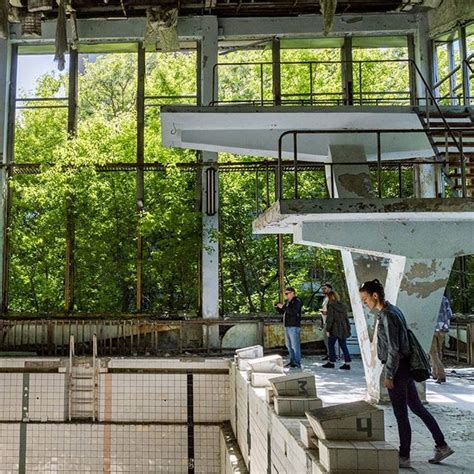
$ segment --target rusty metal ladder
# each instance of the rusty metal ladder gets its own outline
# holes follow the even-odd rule
[[[92,357],[75,357],[75,344],[73,335],[70,335],[69,368],[68,374],[69,378],[68,390],[69,394],[68,415],[69,421],[76,420],[89,420],[96,421],[98,418],[98,392],[99,368],[97,362],[97,338],[95,334],[93,336],[93,352]]]

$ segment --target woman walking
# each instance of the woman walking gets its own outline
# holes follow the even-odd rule
[[[384,384],[388,391],[398,426],[400,443],[399,454],[399,467],[404,468],[410,468],[410,453],[412,432],[408,416],[408,408],[421,419],[431,433],[435,443],[434,456],[428,461],[435,465],[455,452],[447,444],[443,434],[436,420],[421,402],[413,379],[410,372],[409,361],[410,349],[405,318],[400,309],[385,300],[384,288],[377,279],[363,283],[359,291],[362,301],[369,309],[378,312],[377,319],[377,345],[378,357],[384,366],[385,375]]]
[[[347,313],[347,307],[340,300],[336,292],[330,290],[327,295],[328,298],[326,328],[328,340],[329,361],[321,367],[328,368],[335,368],[336,357],[335,348],[336,340],[343,352],[345,363],[338,368],[345,370],[350,370],[350,366],[351,358],[347,347],[346,340],[351,334],[350,324]]]

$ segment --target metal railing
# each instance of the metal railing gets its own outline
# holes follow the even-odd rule
[[[122,318],[105,316],[100,319],[94,318],[52,317],[48,318],[40,317],[0,319],[0,354],[4,355],[13,354],[69,357],[70,374],[76,356],[98,357],[115,356],[148,356],[187,352],[194,353],[204,353],[232,351],[240,347],[228,347],[223,344],[223,337],[231,327],[242,325],[255,327],[256,343],[268,348],[277,346],[269,343],[270,338],[274,343],[280,341],[284,346],[284,336],[281,317],[276,316],[244,317],[240,319],[199,319],[179,320],[142,317]],[[305,316],[302,321],[303,330],[321,329],[319,315],[309,317]],[[212,346],[211,342],[216,334],[220,343],[219,347]],[[274,329],[278,327],[281,332],[279,337]]]
[[[398,197],[403,197],[403,179],[402,170],[421,163],[413,159],[388,161],[382,161],[382,134],[403,134],[410,133],[439,134],[440,130],[410,129],[386,129],[382,130],[370,129],[349,130],[345,129],[332,129],[328,130],[289,130],[282,133],[278,141],[278,162],[276,175],[275,200],[284,199],[283,174],[289,162],[283,160],[283,139],[289,136],[293,137],[292,152],[286,152],[293,155],[292,165],[293,177],[293,199],[299,199],[298,182],[298,135],[326,135],[354,134],[375,135],[376,139],[376,162],[343,162],[333,163],[319,162],[320,166],[329,167],[330,183],[328,189],[327,197],[334,196],[335,182],[334,168],[344,166],[365,166],[376,173],[376,194],[379,198],[383,198],[382,185],[382,173],[387,170],[396,171],[398,175]],[[467,193],[466,158],[463,152],[463,144],[460,140],[460,177],[462,192],[462,197],[466,197]],[[448,174],[447,166],[449,166],[449,147],[447,147],[444,158],[438,157],[432,160],[423,160],[421,164],[431,164],[440,166],[442,173]],[[463,132],[473,130],[469,129],[457,130],[456,132],[461,138]],[[441,183],[437,183],[437,190],[441,191]],[[457,141],[454,146],[458,145]]]
[[[410,81],[411,69],[414,62],[408,59],[398,59],[396,60],[324,61],[280,61],[278,65],[295,67],[302,66],[306,67],[309,80],[308,85],[308,92],[304,93],[296,92],[281,92],[281,105],[405,105],[417,105],[422,98],[418,100],[410,89]],[[265,74],[265,67],[271,68],[274,63],[269,61],[261,62],[228,62],[215,64],[213,70],[213,95],[210,105],[241,103],[256,105],[275,105],[275,99],[266,99]],[[259,97],[247,99],[239,98],[235,99],[221,100],[216,97],[218,93],[217,83],[218,69],[225,67],[237,67],[240,66],[257,67],[259,76],[258,81]],[[406,65],[407,81],[406,89],[390,91],[385,90],[375,91],[364,88],[364,65],[373,64],[390,64]],[[318,66],[332,66],[339,65],[341,76],[344,67],[357,65],[356,88],[353,80],[348,91],[337,91],[317,92],[315,84],[315,73]],[[273,70],[270,74],[270,82],[268,93],[271,97],[271,90],[273,79]]]
[[[467,96],[464,91],[471,90],[470,84],[474,76],[474,52],[431,87],[430,87],[413,59],[332,61],[281,61],[277,63],[281,66],[303,67],[307,68],[307,92],[282,92],[277,102],[282,105],[338,106],[343,105],[367,106],[376,105],[405,105],[418,106],[428,101],[429,105],[444,104],[448,99],[452,106],[455,101],[458,105],[469,104],[471,99],[470,92]],[[208,105],[231,104],[245,104],[265,106],[270,105],[275,105],[276,99],[272,97],[273,71],[271,67],[274,63],[270,61],[260,62],[225,62],[214,65],[213,74],[213,91],[212,102]],[[254,67],[257,71],[257,97],[249,98],[238,97],[227,99],[218,99],[218,69],[222,68],[243,67]],[[367,81],[364,77],[364,65],[395,64],[407,66],[407,79],[406,88],[402,90],[378,90],[374,91],[366,87]],[[318,91],[315,84],[315,79],[318,66],[330,67],[335,65],[340,66],[339,72],[342,78],[344,67],[352,67],[354,77],[349,84],[349,90],[343,91],[341,79],[341,91]],[[419,76],[425,86],[425,96],[417,96],[415,81],[411,79],[415,75]],[[459,72],[463,72],[463,79],[452,88],[453,79]],[[440,95],[439,89],[448,81],[450,90],[447,94]],[[468,81],[468,85],[464,86],[464,81]]]

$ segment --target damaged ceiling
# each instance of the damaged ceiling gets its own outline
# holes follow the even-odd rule
[[[310,14],[318,14],[331,3],[331,10],[335,9],[336,14],[354,14],[408,10],[421,6],[433,7],[433,0],[302,0],[278,0],[274,1],[262,0],[68,0],[64,1],[67,10],[74,10],[78,18],[102,18],[146,16],[147,8],[177,9],[180,16],[197,15],[214,15],[221,17],[292,16]],[[10,9],[10,21],[14,22],[22,16],[39,13],[46,18],[56,18],[59,0],[0,0],[1,3],[9,3]],[[12,7],[21,11],[12,12]]]

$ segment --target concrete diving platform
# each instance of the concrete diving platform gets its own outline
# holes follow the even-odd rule
[[[359,145],[364,147],[368,161],[377,161],[377,137],[373,130],[407,130],[406,134],[382,132],[380,147],[382,160],[394,160],[433,157],[434,152],[415,109],[411,107],[327,107],[257,107],[248,105],[208,107],[186,106],[173,106],[161,107],[162,137],[164,146],[215,152],[226,152],[243,155],[277,158],[279,137],[288,130],[317,130],[318,134],[308,134],[298,135],[298,160],[313,161],[326,163],[331,161],[328,155],[328,147],[332,145]],[[282,157],[292,159],[294,150],[293,136],[289,135],[282,140]],[[329,133],[335,130],[347,130],[347,133]],[[367,133],[353,133],[354,130],[367,130]]]

